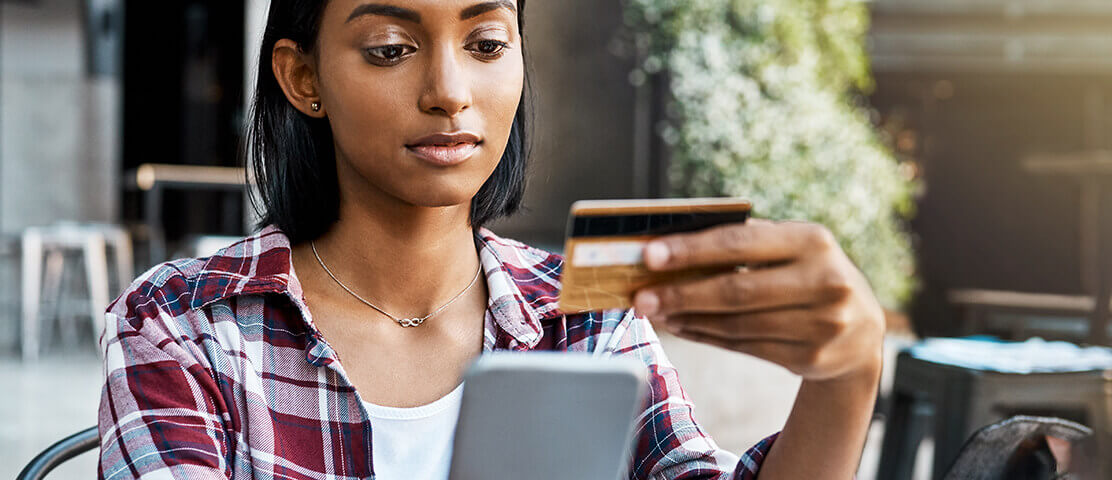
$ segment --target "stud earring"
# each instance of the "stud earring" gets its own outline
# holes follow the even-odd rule
[[[312,102],[311,105],[311,109],[315,112],[320,112],[322,107],[321,103],[319,102]]]

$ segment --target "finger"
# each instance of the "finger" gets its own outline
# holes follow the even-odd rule
[[[754,218],[743,224],[731,224],[691,233],[663,236],[646,245],[643,254],[648,269],[665,271],[724,265],[737,265],[772,262],[789,262],[805,254],[838,246],[830,231],[821,226],[802,222],[773,222]]]
[[[676,329],[739,341],[746,340],[766,340],[809,343],[824,342],[845,332],[848,323],[836,308],[817,309],[794,309],[771,310],[746,314],[712,315],[687,314],[668,317],[666,323],[668,330]]]
[[[849,282],[836,272],[799,263],[786,266],[750,271],[728,273],[691,281],[653,286],[640,290],[634,297],[635,308],[644,315],[664,315],[676,313],[741,313],[783,308],[816,306],[843,298],[851,291]]]

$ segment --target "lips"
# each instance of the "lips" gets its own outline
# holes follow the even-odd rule
[[[455,132],[453,133],[437,133],[423,137],[410,144],[405,145],[408,151],[420,159],[438,166],[450,166],[462,163],[472,156],[482,143],[482,139],[478,135],[468,132]]]

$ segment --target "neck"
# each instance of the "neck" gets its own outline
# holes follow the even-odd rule
[[[362,200],[358,202],[342,202],[339,221],[324,235],[315,241],[320,257],[336,277],[357,294],[396,317],[403,318],[422,317],[431,313],[461,292],[474,278],[480,264],[474,241],[473,231],[468,222],[470,205],[443,207],[422,207],[405,204],[382,205]],[[477,288],[473,287],[469,293],[474,294]]]

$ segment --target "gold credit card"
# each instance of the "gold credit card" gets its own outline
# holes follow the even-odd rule
[[[723,267],[671,272],[651,272],[644,266],[642,252],[648,242],[662,235],[696,231],[729,223],[744,223],[749,217],[752,207],[749,201],[737,198],[691,198],[687,199],[621,200],[579,201],[572,205],[569,216],[561,290],[558,301],[559,309],[565,313],[630,308],[632,294],[645,286],[732,271],[736,267]]]

